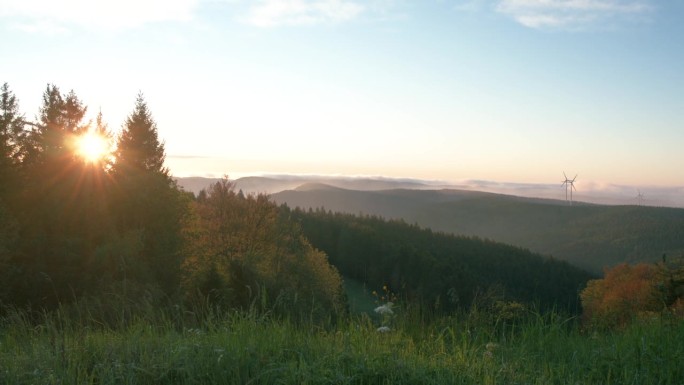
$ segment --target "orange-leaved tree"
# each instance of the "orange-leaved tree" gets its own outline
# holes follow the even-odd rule
[[[587,286],[580,294],[584,311],[583,317],[586,324],[596,327],[610,328],[617,327],[623,327],[636,317],[659,311],[663,308],[655,284],[658,276],[656,266],[644,263],[633,265],[624,263],[605,270],[603,279],[589,281]]]

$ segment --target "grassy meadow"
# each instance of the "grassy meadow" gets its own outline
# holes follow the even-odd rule
[[[553,313],[541,315],[530,311],[510,323],[475,309],[458,315],[437,317],[428,321],[425,313],[409,307],[397,306],[391,320],[383,320],[365,313],[321,321],[293,320],[254,310],[225,312],[205,306],[192,311],[178,306],[159,308],[141,306],[107,315],[102,308],[69,306],[49,313],[7,309],[0,322],[0,384],[640,384],[684,384],[684,323],[660,318],[635,323],[621,331],[583,331],[576,320]],[[376,330],[383,321],[393,329],[385,334]]]

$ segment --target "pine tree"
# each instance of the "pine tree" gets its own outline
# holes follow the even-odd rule
[[[61,301],[81,294],[86,288],[86,268],[93,246],[87,241],[93,228],[87,221],[94,215],[89,209],[92,205],[87,197],[94,195],[87,191],[90,186],[86,182],[85,164],[74,154],[73,137],[87,127],[82,122],[87,109],[72,91],[64,97],[57,86],[49,84],[43,94],[42,103],[36,123],[26,123],[33,128],[25,132],[17,139],[21,145],[15,148],[15,158],[18,162],[21,175],[21,186],[13,205],[16,215],[20,236],[18,251],[11,263],[15,273],[10,276],[5,286],[13,301],[28,302],[50,307]]]
[[[42,98],[42,105],[39,112],[37,123],[31,123],[33,129],[29,132],[25,142],[25,150],[26,158],[23,162],[27,165],[42,167],[50,163],[58,168],[66,167],[63,163],[72,160],[75,156],[69,140],[73,135],[83,132],[87,126],[82,124],[87,109],[72,90],[64,97],[57,86],[48,84]]]
[[[17,99],[5,82],[0,90],[0,281],[5,282],[5,276],[10,273],[9,263],[16,254],[19,237],[18,230],[18,223],[16,219],[16,211],[15,199],[21,188],[18,170],[18,166],[21,155],[21,139],[23,132],[23,117],[19,112]],[[0,291],[0,299],[5,296],[3,287]]]
[[[8,84],[5,82],[0,90],[0,173],[4,172],[4,167],[10,167],[19,163],[21,159],[21,151],[22,139],[24,132],[24,121],[23,116],[19,112],[19,108],[17,98],[9,88]],[[0,179],[7,176],[3,174],[0,174]]]
[[[180,235],[181,221],[187,207],[186,199],[177,188],[163,164],[165,158],[164,145],[159,141],[157,127],[142,94],[138,94],[133,112],[128,117],[118,138],[112,173],[117,192],[114,204],[114,211],[117,216],[117,224],[120,234],[127,236],[134,233],[140,235],[143,245],[135,261],[125,261],[130,270],[127,275],[146,285],[153,284],[168,294],[178,288],[180,267]]]
[[[0,206],[10,205],[8,201],[12,192],[18,191],[18,168],[21,157],[21,144],[23,132],[23,117],[19,112],[18,103],[15,95],[11,92],[7,83],[4,83],[0,91]]]
[[[124,125],[123,130],[118,139],[118,145],[115,153],[116,163],[114,167],[117,172],[122,172],[126,173],[133,172],[156,172],[168,175],[168,170],[163,165],[165,158],[164,144],[159,141],[157,127],[156,123],[152,117],[147,105],[141,92],[137,97],[134,111],[129,115]]]

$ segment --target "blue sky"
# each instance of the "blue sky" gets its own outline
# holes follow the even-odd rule
[[[54,83],[64,91],[72,89],[87,103],[92,117],[101,109],[112,130],[117,131],[133,107],[138,90],[144,93],[166,144],[168,166],[175,175],[244,175],[268,173],[375,175],[455,181],[473,179],[528,183],[562,181],[562,172],[579,175],[577,188],[612,184],[642,186],[684,186],[684,174],[681,170],[684,135],[684,26],[684,2],[647,0],[366,0],[174,0],[100,1],[0,0],[1,82],[9,82],[28,118],[35,116],[46,83]]]

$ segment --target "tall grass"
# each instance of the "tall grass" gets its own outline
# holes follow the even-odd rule
[[[33,312],[8,308],[0,323],[0,384],[571,384],[684,384],[684,323],[657,321],[637,323],[622,331],[595,333],[582,331],[574,321],[554,313],[530,315],[513,323],[490,323],[468,313],[428,320],[409,308],[400,308],[391,333],[377,333],[377,320],[364,315],[352,316],[335,324],[301,323],[255,311],[222,311],[207,304],[199,304],[191,309],[169,306],[162,309],[144,304],[117,310],[91,304],[87,307],[62,307],[52,312]]]

